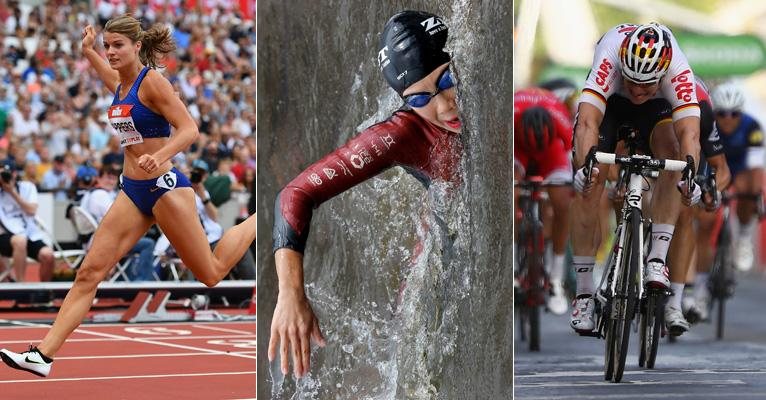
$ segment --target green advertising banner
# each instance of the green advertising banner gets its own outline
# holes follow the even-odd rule
[[[737,75],[747,75],[766,68],[766,46],[758,37],[751,35],[739,35],[735,36],[719,35],[703,35],[678,32],[676,37],[682,50],[687,57],[693,69],[695,74],[703,78],[724,78]],[[582,67],[548,64],[540,72],[536,80],[538,83],[553,78],[563,77],[568,78],[580,86],[583,85],[589,71],[589,66]]]
[[[695,74],[702,77],[711,78],[750,74],[766,67],[766,46],[758,37],[751,35],[739,35],[735,36],[719,35],[703,35],[678,32],[676,37],[680,47],[689,60]]]

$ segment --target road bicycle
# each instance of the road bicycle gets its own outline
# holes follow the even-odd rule
[[[637,154],[627,156],[598,152],[593,148],[586,159],[586,175],[589,179],[594,163],[621,165],[621,185],[625,185],[625,194],[615,235],[615,243],[610,254],[595,295],[596,305],[594,314],[597,330],[583,335],[605,338],[604,379],[620,383],[624,372],[632,322],[639,316],[641,350],[638,365],[653,369],[662,328],[664,303],[669,293],[666,289],[644,288],[644,246],[645,226],[650,222],[643,217],[642,206],[643,192],[650,190],[648,177],[656,177],[660,171],[684,171],[684,178],[690,188],[693,177],[694,161],[690,156],[686,161],[653,159],[649,156]]]
[[[518,227],[516,235],[518,268],[514,275],[514,297],[519,319],[520,338],[523,342],[529,338],[529,351],[540,351],[540,313],[545,304],[545,294],[551,288],[545,269],[545,244],[541,210],[546,194],[543,190],[543,178],[538,176],[532,176],[514,184],[517,192]]]

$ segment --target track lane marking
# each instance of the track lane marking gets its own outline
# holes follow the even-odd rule
[[[191,326],[196,328],[214,330],[225,332],[241,334],[248,335],[255,335],[255,333],[246,331],[230,329],[217,327],[209,327],[202,325],[195,325],[197,324]]]
[[[204,376],[244,375],[255,375],[257,371],[253,370],[254,371],[217,372],[203,373],[177,374],[144,375],[116,376],[88,377],[68,378],[50,378],[40,379],[18,380],[0,380],[0,384],[11,383],[39,383],[54,382],[75,381],[98,380],[129,379],[167,378],[191,377]]]
[[[126,340],[148,344],[179,348],[183,349],[203,352],[253,359],[257,358],[255,355],[251,356],[246,354],[232,353],[224,351],[198,347],[181,345],[173,343],[159,342],[155,340],[137,338],[133,338],[112,334],[97,332],[79,328],[74,331],[77,332],[115,339]],[[51,325],[35,323],[30,323],[19,321],[6,321],[15,324],[33,327],[49,327]],[[1,323],[6,320],[0,320]]]
[[[205,339],[245,339],[254,338],[253,334],[247,336],[243,335],[226,335],[194,336],[176,336],[152,337],[152,340],[182,340]],[[111,341],[123,341],[126,339],[102,338],[76,338],[72,339],[67,339],[66,342],[88,342]],[[35,339],[28,339],[24,340],[14,340],[0,341],[0,344],[27,344],[31,341],[37,340]]]
[[[195,353],[165,353],[143,354],[125,355],[103,356],[59,356],[54,359],[59,360],[73,360],[96,359],[111,359],[134,358],[157,357],[167,357],[190,356],[217,356],[220,354],[208,353],[201,353],[197,352]],[[256,354],[256,351],[238,351],[237,354]]]

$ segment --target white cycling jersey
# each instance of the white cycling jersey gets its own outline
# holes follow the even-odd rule
[[[607,99],[615,94],[628,98],[630,97],[623,85],[623,77],[621,72],[620,47],[625,37],[635,30],[638,25],[628,24],[621,24],[611,29],[603,35],[596,45],[592,67],[579,100],[594,105],[604,114]],[[700,110],[696,96],[694,75],[686,57],[680,48],[674,36],[671,33],[672,58],[667,73],[659,80],[660,88],[653,98],[664,98],[671,104],[673,121],[692,116],[700,117]],[[662,29],[671,32],[668,28],[661,25]]]

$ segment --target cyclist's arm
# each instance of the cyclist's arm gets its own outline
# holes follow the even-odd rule
[[[731,181],[731,175],[724,153],[707,158],[706,160],[710,167],[715,168],[716,174],[716,190],[722,191],[727,188]]]
[[[674,122],[674,129],[680,145],[680,152],[681,160],[684,161],[687,155],[691,155],[694,159],[695,165],[699,165],[700,151],[699,137],[700,131],[700,120],[698,116],[689,116],[680,119]]]
[[[603,113],[595,106],[586,102],[581,102],[578,107],[578,114],[575,122],[574,135],[574,160],[575,168],[580,168],[585,162],[585,158],[592,146],[598,146],[598,141],[599,127],[603,119]]]

